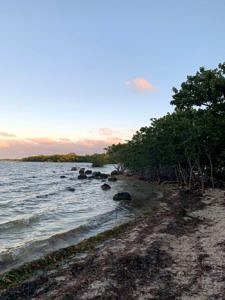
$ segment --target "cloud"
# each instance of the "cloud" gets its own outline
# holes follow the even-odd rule
[[[52,139],[43,137],[37,138],[28,138],[23,140],[15,139],[0,139],[0,158],[20,158],[28,156],[46,154],[64,154],[73,152],[79,154],[85,154],[102,153],[104,148],[114,143],[124,142],[120,137],[114,136],[110,136],[103,139],[82,139],[74,142],[68,139],[61,138],[59,139]]]
[[[113,134],[113,130],[109,128],[100,128],[99,130],[99,134],[102,135],[109,136]]]
[[[119,136],[123,136],[123,133],[121,131],[110,129],[112,128],[101,128],[98,130],[98,134],[101,136],[105,136],[103,137],[106,138],[110,139],[115,136],[117,137]]]
[[[59,138],[59,141],[66,142],[71,142],[71,140],[67,138]]]
[[[0,140],[0,149],[7,148],[8,148],[8,144],[7,141],[3,140]]]
[[[141,78],[136,78],[125,82],[126,86],[133,91],[140,92],[151,92],[155,91],[155,89],[153,85],[147,80],[143,78],[139,77]]]
[[[13,134],[12,134],[5,132],[0,132],[0,136],[7,137],[17,137]]]
[[[55,143],[57,141],[47,138],[29,138],[31,139],[26,139],[29,141],[36,144],[45,145],[50,145]]]

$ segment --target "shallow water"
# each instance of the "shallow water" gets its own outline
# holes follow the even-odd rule
[[[70,171],[73,166],[109,173],[114,169],[114,165],[107,165],[102,168],[91,168],[91,164],[85,163],[64,163],[0,162],[0,272],[3,272],[24,262],[35,259],[49,252],[78,242],[83,239],[105,230],[109,229],[126,221],[141,213],[144,207],[152,206],[160,196],[159,192],[153,188],[147,191],[140,189],[140,184],[119,180],[116,182],[109,182],[112,188],[106,192],[101,189],[102,180],[90,179],[92,180],[77,180],[78,171]],[[112,200],[114,194],[125,190],[135,194],[134,199],[131,203],[116,202]],[[68,186],[75,188],[75,192],[67,191]],[[63,174],[67,178],[60,178]],[[146,197],[142,197],[144,193]]]

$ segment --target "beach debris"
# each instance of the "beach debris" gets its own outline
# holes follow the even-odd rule
[[[67,177],[65,175],[61,175],[60,178],[62,179]]]
[[[77,171],[77,167],[73,167],[72,166],[71,171]]]

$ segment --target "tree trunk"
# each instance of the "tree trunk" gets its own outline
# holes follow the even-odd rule
[[[189,188],[191,188],[192,182],[192,178],[194,165],[192,165],[191,160],[192,159],[188,158],[189,170]]]
[[[198,158],[196,161],[200,176],[201,190],[203,195],[204,191],[204,183],[203,174],[201,166],[200,161]]]
[[[214,181],[213,170],[213,166],[211,154],[207,154],[208,160],[209,158],[210,168],[210,179],[211,181],[212,187],[214,190]]]
[[[178,184],[180,184],[180,179],[178,173],[177,168],[175,168],[175,173],[176,179]]]
[[[188,186],[187,185],[187,182],[186,177],[184,173],[180,164],[180,162],[178,162],[178,165],[182,180],[183,180],[184,185]]]
[[[160,172],[160,168],[158,165],[156,168],[156,178],[157,184],[160,184],[161,183]]]

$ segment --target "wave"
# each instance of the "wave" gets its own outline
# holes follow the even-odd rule
[[[58,194],[57,192],[54,192],[45,194],[39,195],[37,195],[36,198],[49,198],[47,197],[52,196]]]
[[[11,183],[9,186],[8,182],[0,183],[0,184],[3,188],[1,192],[6,194],[10,193],[14,193],[29,192],[29,191],[33,192],[38,191],[41,189],[45,189],[46,190],[52,187],[65,184],[65,180],[60,179],[60,175],[59,173],[58,177],[48,176],[49,177],[44,176],[39,178],[36,177],[34,182],[33,178],[32,178],[28,180],[28,179],[24,177],[19,180],[15,181],[11,181]],[[71,178],[67,177],[66,177],[67,180]],[[72,176],[69,177],[73,178]],[[76,176],[75,179],[76,181]]]
[[[25,243],[23,246],[13,248],[6,251],[0,253],[0,273],[2,273],[10,269],[10,268],[18,266],[24,263],[38,258],[51,252],[77,243],[84,239],[94,235],[110,228],[132,218],[133,216],[131,211],[125,207],[119,206],[114,210],[88,219],[86,223],[82,224],[79,226],[68,231],[62,232],[41,240],[38,240]],[[24,221],[20,220],[22,223]],[[120,221],[119,223],[118,218]]]
[[[2,223],[0,223],[0,232],[11,229],[20,229],[24,227],[30,227],[31,224],[39,220],[40,216],[40,214],[35,214],[37,215],[34,215],[24,218],[12,220]]]
[[[129,217],[133,216],[132,212],[127,208],[122,206],[119,206],[114,210],[98,215],[95,217],[90,218],[86,220],[86,223],[68,231],[63,232],[56,234],[52,236],[48,239],[48,242],[53,244],[59,240],[69,240],[74,238],[76,239],[79,235],[83,235],[91,231],[102,228],[100,227],[113,221],[117,220],[116,223],[118,223],[118,222],[117,218],[122,216],[123,214],[123,217]]]

